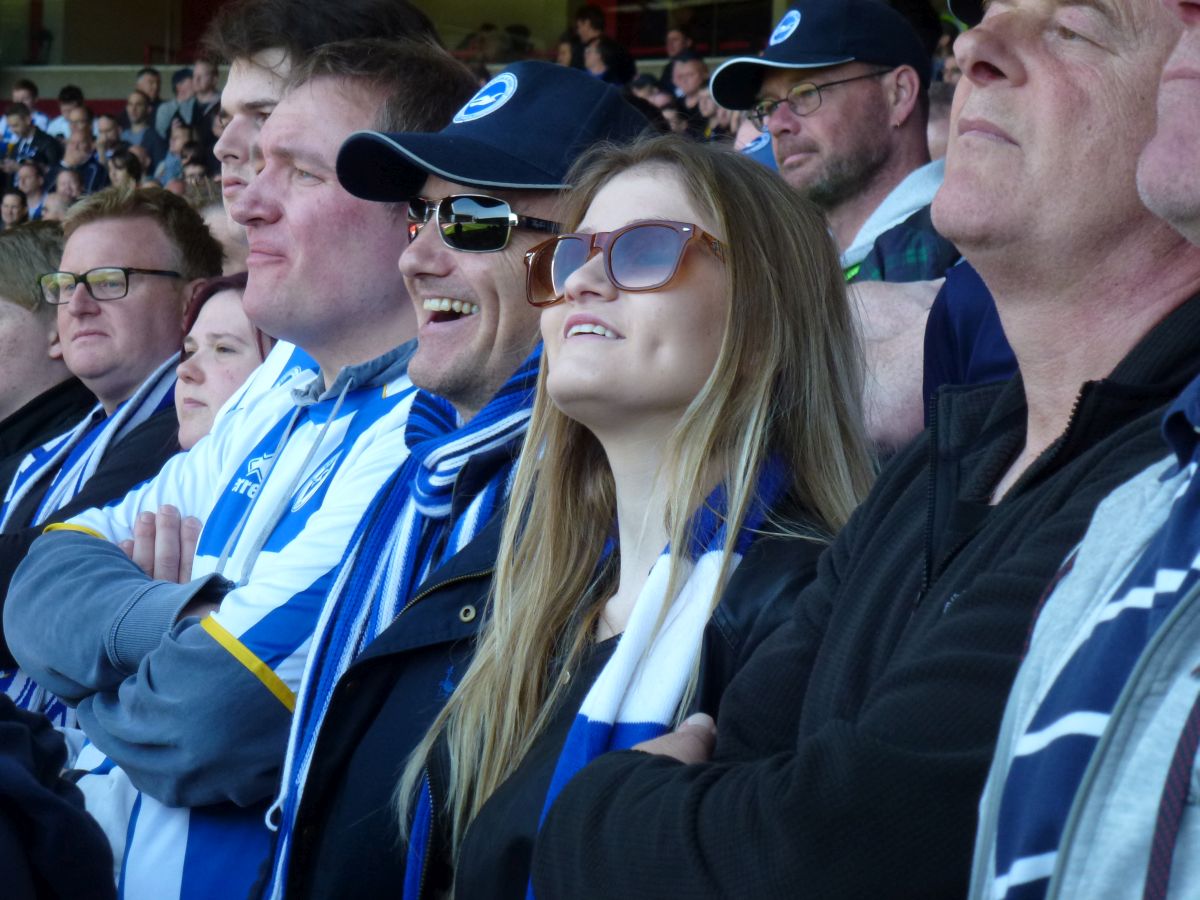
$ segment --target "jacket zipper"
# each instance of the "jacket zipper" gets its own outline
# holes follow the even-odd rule
[[[418,890],[418,900],[425,896],[424,888],[428,871],[428,867],[434,841],[434,824],[438,818],[434,804],[434,797],[432,787],[432,778],[428,765],[425,769],[425,788],[430,808],[430,832],[423,855],[421,872]]]
[[[396,620],[418,602],[433,593],[445,587],[458,583],[492,574],[495,570],[494,566],[480,571],[458,575],[422,590],[409,601],[396,615]]]

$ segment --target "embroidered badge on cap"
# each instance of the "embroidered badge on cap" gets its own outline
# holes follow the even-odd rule
[[[517,88],[517,78],[513,73],[505,72],[498,75],[477,92],[452,119],[453,123],[465,123],[489,115],[505,104],[513,95]]]
[[[775,28],[770,38],[769,42],[770,46],[774,46],[788,39],[795,31],[799,25],[801,20],[801,12],[793,9],[788,11]]]
[[[771,137],[769,132],[763,132],[752,141],[743,147],[741,153],[746,154],[753,153],[761,149],[770,143]]]

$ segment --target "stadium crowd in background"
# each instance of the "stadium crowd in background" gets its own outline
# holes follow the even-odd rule
[[[13,896],[710,897],[1186,898],[1199,891],[1200,822],[1189,794],[1199,771],[1197,431],[1200,427],[1200,180],[1189,175],[1200,142],[1200,18],[1185,0],[953,2],[941,23],[925,0],[796,0],[750,52],[720,61],[687,17],[665,23],[662,65],[641,74],[604,8],[573,8],[554,61],[532,60],[529,30],[484,23],[449,54],[427,16],[407,0],[234,0],[221,8],[186,67],[139,69],[117,103],[100,105],[88,85],[66,85],[47,103],[29,78],[14,81],[0,136],[0,855]]]

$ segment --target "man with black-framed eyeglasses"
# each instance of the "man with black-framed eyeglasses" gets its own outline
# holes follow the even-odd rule
[[[803,0],[793,4],[777,25],[762,56],[729,59],[714,72],[709,88],[715,101],[728,109],[741,110],[763,131],[769,132],[780,175],[826,212],[848,280],[912,281],[940,277],[958,258],[957,250],[934,231],[927,208],[942,180],[943,163],[930,161],[926,131],[930,58],[909,21],[881,0]],[[893,229],[898,230],[877,245],[877,240]]]
[[[57,351],[68,369],[94,397],[95,405],[79,422],[29,451],[0,489],[0,602],[6,603],[10,580],[43,528],[93,506],[105,505],[155,475],[166,461],[179,451],[173,396],[184,309],[194,283],[221,272],[223,252],[200,216],[182,198],[158,188],[127,190],[109,188],[84,198],[72,208],[64,224],[65,241],[56,271],[43,273],[27,282],[56,317]],[[0,689],[22,707],[44,713],[59,726],[73,726],[76,718],[58,698],[39,689],[15,664],[7,646],[0,643]]]

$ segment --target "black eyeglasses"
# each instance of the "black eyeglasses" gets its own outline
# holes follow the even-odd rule
[[[61,305],[70,301],[70,292],[79,284],[83,284],[92,298],[98,301],[121,299],[127,295],[129,286],[129,276],[135,274],[182,278],[182,274],[174,271],[129,267],[97,267],[80,274],[62,271],[48,273],[39,277],[38,283],[45,301],[53,305]]]
[[[408,235],[410,243],[415,240],[424,225],[435,217],[444,244],[453,249],[465,252],[496,252],[504,249],[509,241],[512,228],[519,227],[556,235],[562,228],[557,222],[515,214],[506,201],[484,195],[453,195],[436,200],[415,198],[409,202],[408,219]]]
[[[805,82],[794,85],[783,99],[762,99],[746,113],[752,123],[761,130],[766,130],[766,121],[780,105],[786,103],[790,111],[795,115],[801,117],[812,114],[820,108],[822,100],[821,90],[869,78],[875,78],[890,73],[893,69],[885,69],[822,84],[816,84]]]

